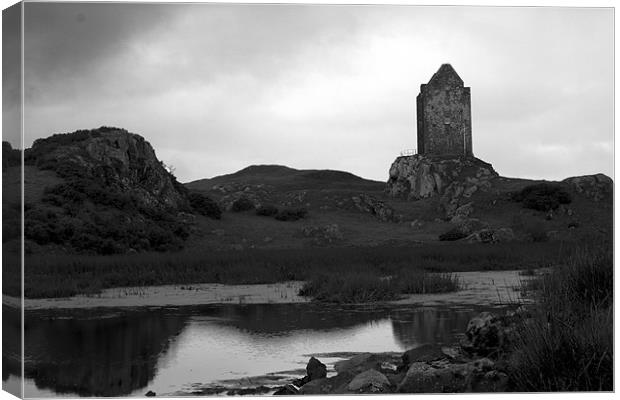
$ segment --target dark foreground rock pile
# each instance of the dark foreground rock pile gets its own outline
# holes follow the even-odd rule
[[[502,316],[487,312],[482,313],[469,321],[464,337],[459,344],[450,347],[428,344],[408,350],[402,354],[394,353],[363,353],[334,364],[336,375],[328,377],[325,365],[313,357],[309,361],[306,376],[278,389],[275,395],[285,395],[308,394],[312,395],[333,394],[430,393],[489,392],[505,392],[510,390],[509,383],[508,364],[505,360],[513,340],[517,323],[527,315],[523,308]]]

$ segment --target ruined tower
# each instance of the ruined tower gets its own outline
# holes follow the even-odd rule
[[[424,155],[473,156],[472,145],[470,88],[464,86],[464,82],[450,64],[443,64],[427,84],[420,85],[420,92],[417,98],[417,129],[418,153]]]

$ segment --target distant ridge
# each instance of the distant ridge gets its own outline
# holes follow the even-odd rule
[[[233,183],[256,184],[266,184],[278,186],[308,188],[319,186],[333,187],[334,186],[384,186],[384,182],[368,180],[348,172],[335,170],[320,170],[314,169],[304,170],[300,170],[285,166],[272,164],[273,165],[252,165],[231,174],[227,174],[185,183],[186,188],[197,190],[207,190],[215,186]]]

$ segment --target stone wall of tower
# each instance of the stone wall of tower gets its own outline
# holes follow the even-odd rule
[[[443,66],[428,83],[421,85],[420,92],[417,98],[418,140],[418,150],[419,154],[440,155],[457,155],[472,156],[471,108],[470,87],[464,87],[463,82],[450,66]]]

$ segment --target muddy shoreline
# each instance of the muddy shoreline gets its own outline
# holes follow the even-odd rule
[[[107,289],[96,295],[82,295],[64,298],[36,299],[24,299],[25,310],[102,308],[185,306],[215,304],[289,304],[310,302],[309,298],[298,296],[299,290],[303,285],[301,280],[270,284],[243,285],[200,284],[113,288]],[[409,295],[386,304],[399,305],[438,306],[455,304],[462,305],[498,305],[525,302],[518,289],[521,282],[529,277],[520,276],[519,271],[482,271],[456,273],[464,289],[451,293]],[[3,296],[3,305],[18,308],[21,301],[15,297]]]

